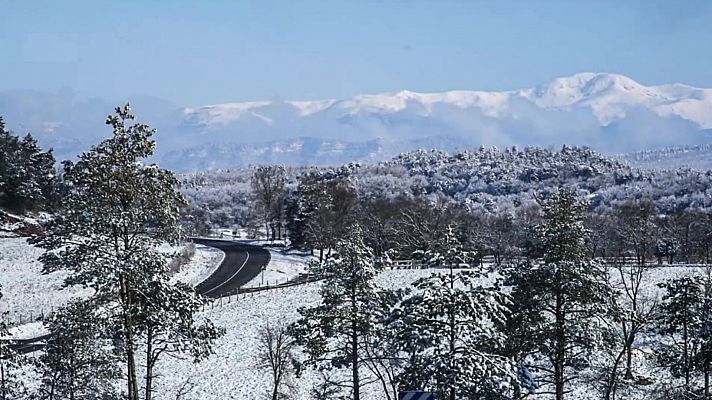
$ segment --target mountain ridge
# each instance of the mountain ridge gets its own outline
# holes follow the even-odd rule
[[[586,72],[555,79],[530,88],[496,92],[469,90],[423,93],[405,90],[385,93],[363,94],[343,99],[248,101],[184,107],[157,98],[134,98],[132,104],[139,120],[156,128],[159,153],[156,159],[166,166],[181,171],[190,170],[195,165],[214,165],[221,168],[238,167],[257,160],[258,155],[301,165],[321,161],[320,155],[332,162],[342,162],[384,159],[425,145],[450,150],[484,146],[535,145],[542,146],[568,144],[589,146],[608,153],[616,154],[648,148],[709,143],[712,126],[712,90],[680,84],[645,86],[624,75]],[[100,99],[78,99],[67,90],[54,94],[25,91],[0,91],[0,112],[10,129],[33,133],[44,146],[55,147],[58,158],[70,158],[112,133],[102,124],[115,105]],[[279,146],[292,146],[297,138],[308,138],[309,146],[288,154],[279,150]],[[210,162],[210,148],[220,153],[221,163]],[[187,154],[194,163],[181,158],[179,154]]]

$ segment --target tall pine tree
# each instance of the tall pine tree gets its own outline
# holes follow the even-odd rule
[[[118,399],[114,386],[115,380],[121,378],[117,355],[111,348],[110,334],[106,329],[111,324],[104,320],[107,316],[103,314],[103,308],[98,306],[91,300],[78,300],[60,309],[47,324],[51,336],[37,362],[42,381],[37,394],[42,400],[74,399],[79,400],[99,399],[103,400]]]
[[[364,245],[361,228],[355,224],[337,246],[336,253],[321,264],[314,265],[313,272],[323,278],[321,290],[322,303],[315,307],[300,309],[301,318],[290,329],[298,345],[302,345],[308,357],[308,363],[313,366],[325,368],[349,368],[350,380],[347,385],[351,390],[351,399],[359,400],[364,382],[362,371],[365,366],[366,358],[364,347],[377,326],[374,322],[375,307],[378,303],[378,294],[373,281],[380,269],[380,262],[374,256],[371,249]]]
[[[511,269],[506,283],[512,287],[511,317],[508,322],[508,343],[511,353],[529,373],[533,372],[541,392],[554,394],[556,400],[563,400],[570,389],[570,384],[577,376],[576,372],[588,366],[604,335],[599,318],[607,318],[610,309],[609,304],[614,295],[609,285],[605,268],[589,258],[586,245],[587,233],[582,220],[587,204],[577,199],[575,193],[561,189],[541,204],[544,221],[537,229],[544,257],[541,261],[519,265]]]
[[[178,182],[172,172],[144,162],[155,151],[154,130],[143,124],[128,125],[134,118],[127,105],[116,109],[116,114],[108,117],[107,122],[113,129],[113,136],[80,156],[78,163],[65,162],[63,181],[65,185],[61,206],[50,227],[49,234],[39,240],[39,245],[48,250],[41,258],[47,272],[63,269],[70,271],[66,284],[80,284],[94,289],[93,299],[110,314],[98,323],[109,321],[114,330],[111,335],[122,355],[126,379],[125,397],[129,400],[139,400],[140,373],[137,350],[140,345],[150,349],[145,362],[145,399],[151,399],[154,366],[157,358],[169,349],[203,354],[211,351],[210,342],[220,333],[209,321],[197,327],[193,316],[202,300],[190,287],[172,285],[168,279],[167,256],[156,250],[161,242],[176,242],[180,233],[178,221],[185,200],[177,190]]]
[[[668,369],[674,377],[683,380],[678,395],[685,399],[710,398],[710,377],[712,361],[712,300],[709,283],[700,276],[686,276],[658,284],[664,291],[661,304],[657,331],[663,339],[656,347],[658,364]]]

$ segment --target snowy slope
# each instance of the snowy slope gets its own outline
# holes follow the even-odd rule
[[[319,301],[319,283],[305,285],[257,293],[243,297],[205,311],[202,315],[209,318],[217,325],[226,329],[226,335],[218,340],[215,347],[215,354],[199,364],[193,364],[188,360],[166,358],[160,362],[159,368],[162,375],[158,382],[157,400],[173,400],[180,389],[191,388],[183,399],[192,400],[253,399],[262,397],[270,384],[268,373],[256,367],[254,359],[258,348],[258,335],[260,328],[269,322],[291,323],[299,317],[298,308],[317,305]],[[653,379],[653,385],[621,390],[620,397],[635,400],[648,399],[664,385],[669,376],[662,370],[653,368],[643,355],[639,354],[635,360],[638,372]],[[416,270],[387,270],[377,277],[377,283],[384,288],[401,288],[418,279],[443,270],[414,269]],[[660,282],[685,275],[702,272],[697,268],[654,268],[649,271],[641,296],[661,296],[660,290],[656,285]],[[317,374],[308,370],[301,378],[294,381],[296,391],[290,399],[297,400],[309,400],[308,391],[317,380]],[[594,387],[575,382],[570,385],[573,391],[569,397],[574,400],[597,399],[601,397]],[[366,386],[363,395],[364,400],[383,400],[378,385]],[[534,395],[532,399],[541,400],[549,399],[551,395]],[[618,282],[617,273],[611,269],[612,282]],[[646,342],[646,337],[640,337],[642,342]]]
[[[41,313],[46,314],[75,298],[91,294],[90,290],[79,287],[73,287],[63,288],[63,282],[68,273],[62,271],[49,274],[42,274],[42,264],[37,260],[44,250],[28,244],[26,238],[0,238],[0,284],[2,288],[3,296],[0,300],[0,315],[9,311],[8,318],[12,326],[18,324],[20,320],[25,323],[30,316],[34,318]],[[200,282],[218,266],[224,256],[223,252],[216,249],[204,246],[198,246],[195,254],[187,264],[175,275],[174,279],[193,284]],[[163,251],[175,251],[179,248],[166,246]]]
[[[0,313],[9,312],[10,322],[16,322],[21,314],[25,320],[30,315],[36,316],[42,312],[46,313],[78,296],[87,295],[89,291],[80,287],[62,288],[63,281],[67,274],[63,271],[42,275],[42,264],[37,260],[44,250],[28,244],[26,238],[1,238],[0,243],[0,283],[3,289],[3,297],[0,301]]]

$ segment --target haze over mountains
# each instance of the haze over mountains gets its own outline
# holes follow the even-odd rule
[[[532,88],[503,92],[457,91],[430,93],[401,92],[359,96],[341,100],[289,101],[276,100],[220,104],[196,107],[181,107],[158,98],[132,98],[133,107],[140,120],[158,128],[159,160],[164,166],[181,171],[211,168],[230,168],[255,163],[329,164],[352,161],[384,159],[400,152],[421,148],[437,148],[448,150],[485,146],[578,144],[590,146],[610,154],[673,145],[691,145],[712,142],[712,89],[701,89],[679,84],[644,86],[625,76],[613,74],[582,73],[549,82]],[[54,147],[58,158],[72,157],[111,133],[102,123],[115,105],[100,99],[78,100],[69,90],[53,94],[24,91],[0,91],[0,114],[16,133],[32,132],[44,145]]]

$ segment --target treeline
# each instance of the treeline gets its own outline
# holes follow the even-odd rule
[[[443,236],[449,227],[455,227],[458,238],[477,251],[478,258],[492,257],[497,265],[507,261],[540,257],[533,229],[540,221],[540,208],[536,198],[550,194],[553,188],[544,188],[516,201],[511,207],[474,207],[467,203],[459,203],[443,194],[410,196],[403,194],[393,197],[376,194],[365,195],[361,192],[363,185],[356,166],[348,165],[338,169],[302,171],[291,186],[288,170],[277,166],[253,167],[249,196],[244,199],[254,205],[248,221],[261,221],[266,238],[274,240],[288,237],[291,247],[318,253],[320,261],[328,257],[349,226],[357,222],[362,226],[365,243],[380,256],[387,255],[392,258],[420,260],[438,238]],[[585,212],[585,225],[590,231],[588,257],[593,258],[602,257],[612,261],[634,262],[643,265],[651,263],[709,263],[712,256],[712,210],[703,203],[688,204],[683,207],[668,207],[671,198],[667,197],[655,201],[651,198],[632,196],[596,205],[591,201]],[[596,200],[596,195],[579,188],[576,195]]]
[[[696,212],[706,215],[712,208],[712,172],[684,168],[661,171],[639,170],[585,148],[565,146],[558,151],[533,147],[524,149],[483,149],[451,155],[437,151],[420,151],[404,154],[390,161],[368,165],[346,165],[339,168],[322,168],[259,166],[244,170],[200,172],[183,176],[183,190],[190,204],[186,214],[186,228],[201,233],[208,233],[211,228],[242,228],[270,239],[284,237],[287,231],[293,244],[302,249],[322,249],[328,252],[329,238],[351,219],[372,220],[376,231],[382,231],[376,241],[388,241],[387,236],[399,235],[407,221],[397,221],[409,213],[412,224],[424,224],[429,220],[441,221],[444,216],[463,221],[469,221],[468,225],[485,226],[501,235],[495,240],[511,242],[511,234],[521,238],[523,232],[511,232],[526,228],[527,220],[536,214],[535,196],[544,196],[559,188],[566,188],[591,201],[587,211],[596,223],[598,216],[617,219],[618,209],[628,202],[650,202],[658,216],[681,216],[674,221],[678,224]],[[689,237],[666,221],[660,220],[655,223],[661,227],[648,250],[659,240],[677,242],[680,247],[677,257],[700,258],[700,248],[692,251]],[[269,213],[265,213],[264,196],[260,195],[254,183],[257,171],[269,171],[280,182],[277,196],[270,200]],[[491,256],[522,255],[521,243],[507,249],[490,241],[483,248],[498,247],[487,251]],[[595,250],[610,256],[619,252],[606,243]],[[408,258],[414,249],[401,250],[398,257]],[[701,224],[693,224],[691,230],[701,230]],[[702,233],[690,232],[694,236]]]
[[[35,139],[29,134],[21,138],[6,130],[3,120],[0,116],[0,207],[10,211],[22,213],[26,211],[47,210],[55,207],[59,196],[57,184],[57,176],[55,168],[55,161],[51,150],[46,152],[41,149]]]

